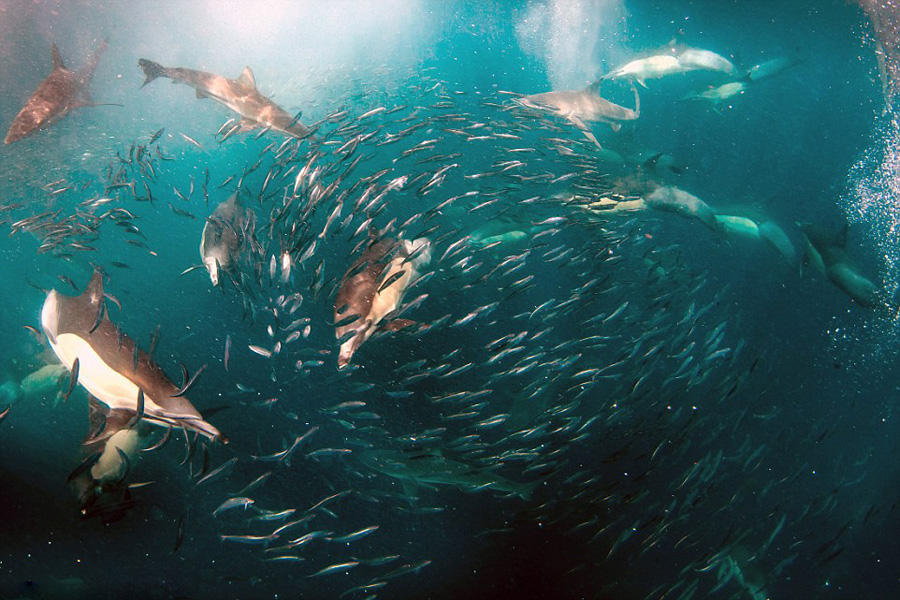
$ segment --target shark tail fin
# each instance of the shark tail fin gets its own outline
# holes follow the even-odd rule
[[[165,67],[155,62],[145,59],[139,59],[139,65],[145,74],[145,79],[141,87],[143,87],[157,78],[163,76],[167,76]]]

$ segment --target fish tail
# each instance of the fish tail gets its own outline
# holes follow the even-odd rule
[[[143,71],[146,77],[141,87],[143,87],[157,78],[163,76],[167,76],[166,68],[155,62],[145,59],[139,59],[139,65]]]

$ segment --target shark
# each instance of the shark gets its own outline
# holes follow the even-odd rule
[[[602,97],[599,92],[601,82],[598,81],[583,90],[567,90],[553,91],[525,96],[517,100],[518,104],[530,109],[547,110],[554,112],[565,118],[582,131],[587,138],[599,148],[602,148],[586,123],[601,122],[608,124],[615,132],[619,131],[622,122],[637,120],[640,115],[640,98],[636,88],[632,85],[635,107],[631,109],[614,103]]]
[[[146,59],[139,59],[139,65],[146,76],[141,88],[160,77],[170,78],[174,83],[182,83],[194,88],[198,99],[210,98],[241,116],[240,131],[245,132],[259,127],[268,128],[299,139],[305,138],[311,134],[310,129],[298,122],[296,118],[258,91],[255,78],[250,68],[245,67],[238,78],[231,79],[215,74],[186,68],[166,67]]]
[[[430,486],[437,485],[451,486],[466,491],[478,491],[490,489],[529,499],[537,483],[518,483],[495,474],[487,470],[475,468],[465,463],[445,458],[438,452],[416,454],[384,449],[369,449],[359,453],[358,458],[366,467],[401,481],[407,489],[409,495],[413,495],[415,486],[422,485]]]
[[[16,116],[4,139],[4,144],[11,144],[28,136],[40,129],[46,128],[66,115],[73,109],[84,107],[94,106],[89,89],[90,84],[100,59],[108,47],[105,39],[96,50],[92,53],[83,67],[76,71],[69,70],[65,65],[55,44],[51,44],[52,71],[39,85]]]
[[[846,250],[848,231],[847,224],[836,234],[816,225],[805,223],[796,223],[800,229],[806,249],[805,261],[819,272],[827,276],[830,281],[852,298],[855,302],[864,307],[871,308],[878,306],[881,302],[882,292],[878,286],[863,274],[856,263],[851,258]]]

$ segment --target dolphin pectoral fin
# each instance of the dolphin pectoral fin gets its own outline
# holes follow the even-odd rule
[[[618,132],[621,128],[621,124],[617,122],[613,122],[609,124],[611,128],[614,132]]]
[[[197,88],[196,91],[196,98],[199,99],[204,99],[209,98],[209,95],[202,91],[201,89]]]
[[[644,79],[640,78],[635,78],[635,81],[642,87],[646,89],[648,89]]]
[[[249,66],[245,66],[237,80],[241,82],[256,88],[255,78]]]
[[[65,69],[65,65],[62,59],[58,49],[55,43],[51,43],[51,52],[52,66],[54,70],[59,69]]]

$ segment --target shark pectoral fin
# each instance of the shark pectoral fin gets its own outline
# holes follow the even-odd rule
[[[407,327],[413,326],[418,324],[417,322],[407,319],[395,319],[384,325],[380,328],[385,331],[389,331],[394,332],[399,331]]]
[[[52,66],[54,70],[59,69],[64,69],[65,65],[62,60],[58,49],[55,43],[51,43],[51,52]]]
[[[239,77],[238,76],[238,81],[242,82],[255,88],[256,86],[255,78],[249,66],[246,66],[242,71]]]
[[[260,126],[256,122],[246,118],[241,118],[239,132],[243,133],[254,129]]]
[[[569,116],[568,118],[571,123],[581,130],[586,137],[599,148],[603,149],[589,127],[585,124],[583,120],[578,117],[574,116]]]
[[[196,98],[199,99],[204,99],[209,97],[210,96],[201,90],[202,89],[197,88],[196,91]]]

